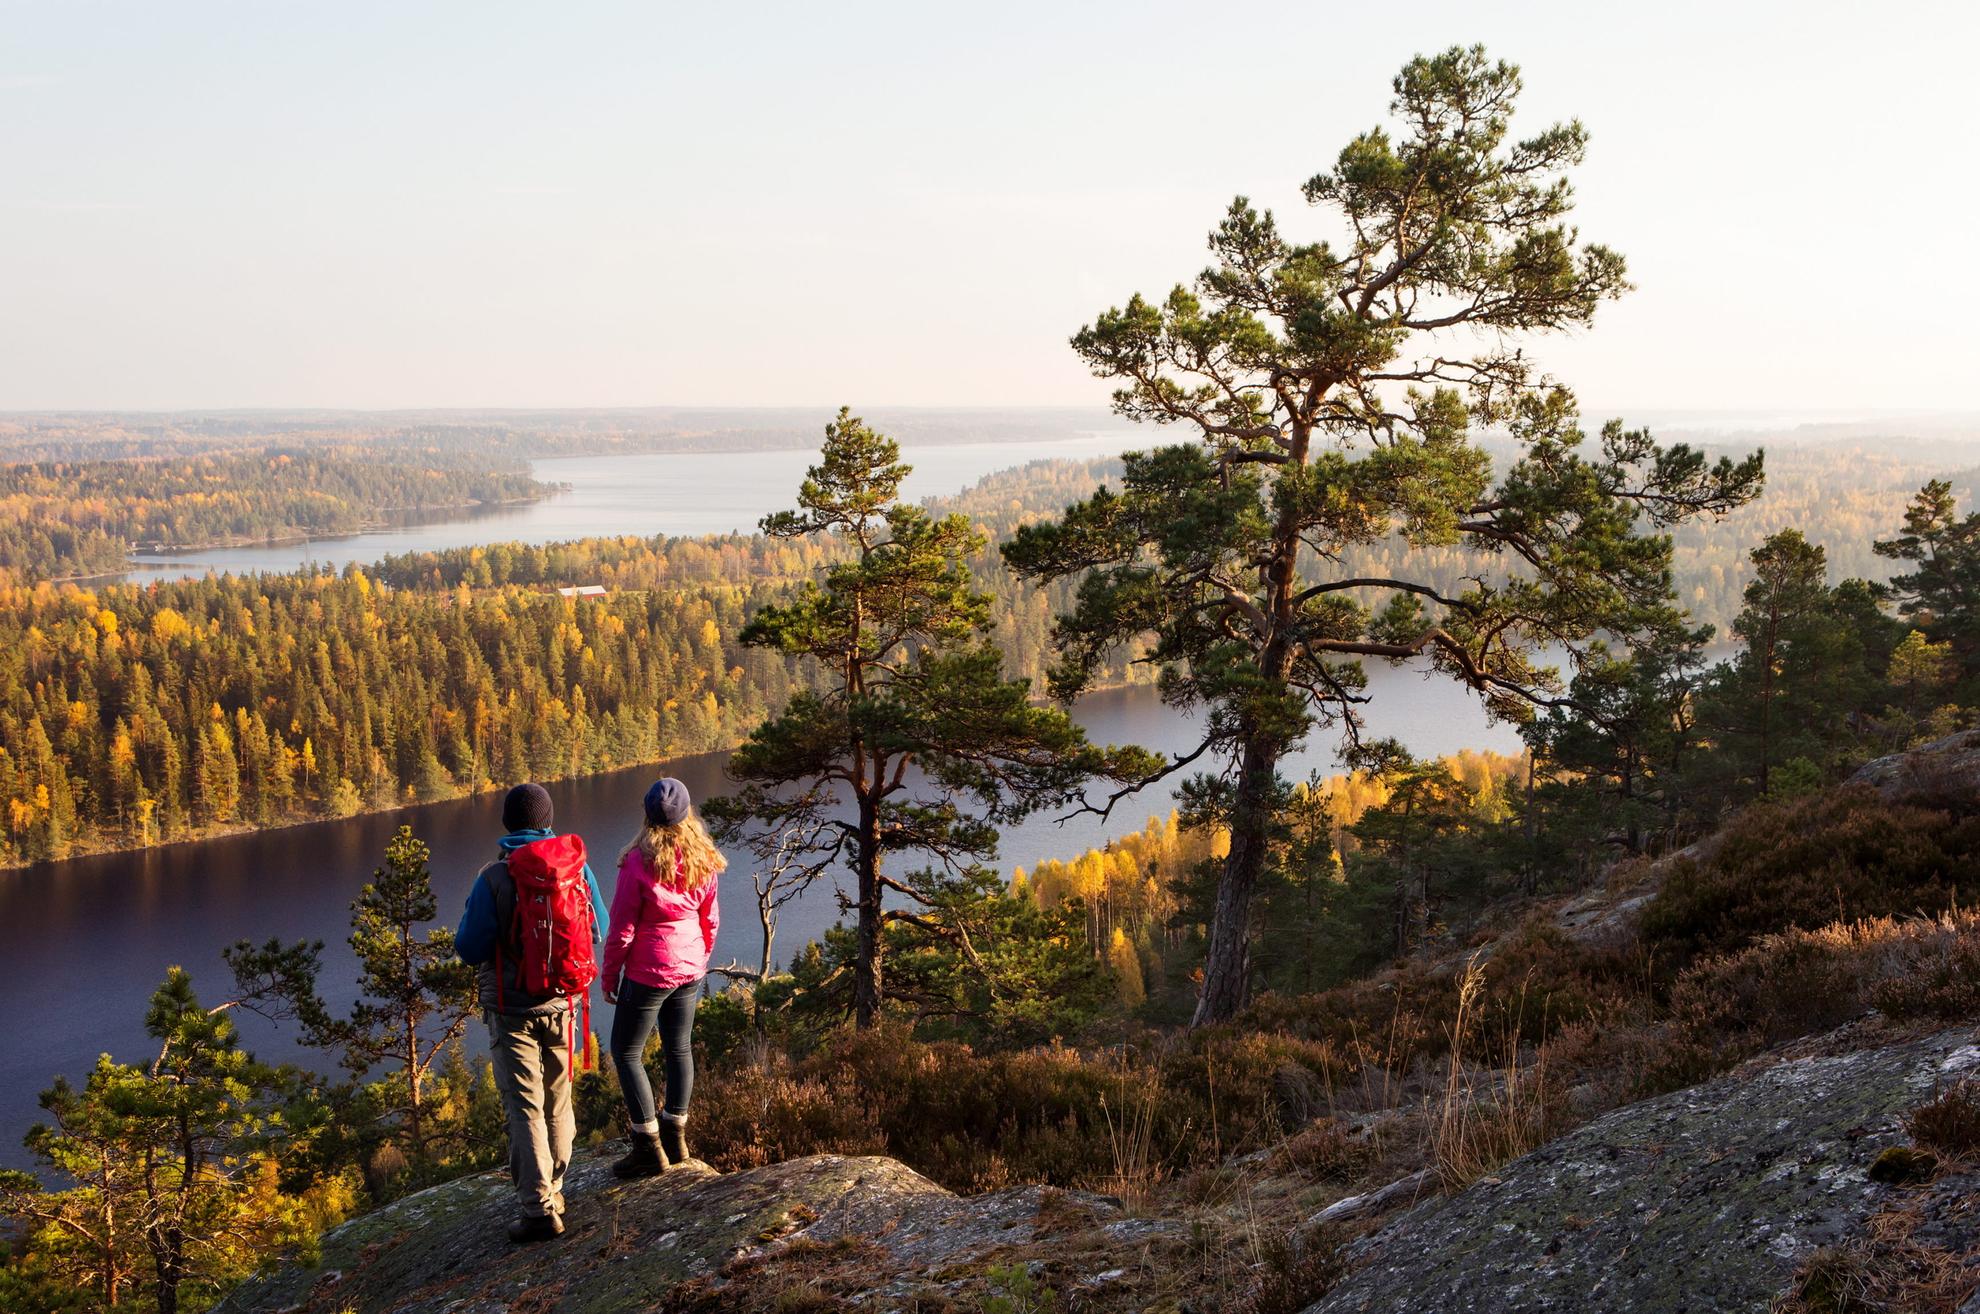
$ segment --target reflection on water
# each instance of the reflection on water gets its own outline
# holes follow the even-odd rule
[[[355,963],[346,945],[349,905],[377,863],[394,828],[406,822],[430,845],[442,919],[452,924],[477,870],[494,856],[499,827],[499,794],[127,854],[78,859],[0,875],[0,991],[9,1005],[8,1045],[0,1046],[0,1164],[25,1166],[19,1138],[37,1114],[35,1096],[58,1071],[79,1079],[102,1050],[129,1059],[144,1053],[141,1017],[145,1000],[171,964],[184,965],[207,1000],[221,999],[228,979],[220,951],[237,940],[314,938],[326,942],[323,994],[340,1009],[354,999]],[[1370,732],[1400,738],[1421,754],[1444,754],[1469,746],[1515,750],[1518,741],[1506,727],[1488,727],[1478,701],[1447,679],[1428,680],[1410,669],[1371,669]],[[615,855],[635,828],[645,787],[663,768],[655,766],[549,785],[561,826],[584,834],[609,898]],[[999,860],[1003,869],[1076,853],[1139,826],[1170,806],[1170,790],[1160,786],[1122,805],[1112,819],[1035,817],[1007,831]],[[1144,688],[1095,694],[1081,702],[1077,717],[1099,743],[1136,742],[1171,753],[1194,747],[1190,724]],[[754,961],[761,946],[747,873],[740,860],[726,880],[717,961]],[[840,915],[833,890],[822,883],[784,910],[779,927],[780,958],[822,934]],[[707,755],[666,764],[701,798],[726,789],[722,755]],[[243,1016],[242,1031],[265,1058],[304,1061],[314,1058],[257,1018]],[[1285,768],[1290,777],[1335,770],[1334,744],[1322,735]]]

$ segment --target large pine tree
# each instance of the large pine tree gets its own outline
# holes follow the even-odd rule
[[[1200,441],[1131,456],[1119,491],[1106,489],[1006,546],[1007,560],[1035,580],[1083,576],[1078,603],[1061,621],[1057,693],[1076,695],[1112,650],[1145,640],[1172,702],[1203,709],[1204,741],[1170,769],[1209,755],[1226,767],[1202,792],[1231,825],[1196,1021],[1230,1018],[1248,994],[1252,898],[1269,856],[1271,820],[1285,794],[1277,765],[1320,722],[1356,730],[1363,658],[1428,659],[1510,716],[1562,697],[1560,680],[1535,655],[1668,620],[1671,544],[1649,530],[1736,507],[1758,493],[1760,460],[1718,463],[1611,422],[1588,452],[1572,394],[1535,371],[1522,339],[1590,324],[1598,306],[1627,290],[1622,257],[1570,228],[1568,169],[1583,158],[1585,131],[1570,122],[1519,140],[1509,135],[1520,73],[1475,47],[1412,60],[1393,82],[1398,135],[1377,127],[1357,137],[1304,189],[1308,201],[1333,213],[1338,241],[1291,241],[1272,216],[1239,197],[1209,238],[1215,264],[1156,303],[1137,296],[1076,334],[1072,344],[1097,375],[1121,381],[1114,402],[1125,417],[1192,429]],[[1408,546],[1403,568],[1379,578],[1339,569],[1344,552],[1395,537]],[[1438,589],[1414,563],[1456,545],[1477,554],[1479,569],[1461,589]],[[1507,432],[1518,451],[1497,482],[1478,430]]]

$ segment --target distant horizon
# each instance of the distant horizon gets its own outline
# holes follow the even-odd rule
[[[883,400],[857,403],[838,401],[772,403],[708,402],[490,404],[458,403],[391,405],[289,404],[154,406],[41,406],[0,408],[0,418],[66,415],[83,416],[145,416],[484,414],[508,415],[716,412],[757,413],[835,413],[842,407],[899,411],[1013,413],[1105,413],[1126,423],[1154,425],[1151,421],[1134,421],[1115,415],[1108,403],[1066,403],[896,402]],[[1781,405],[1725,406],[1663,402],[1646,404],[1592,402],[1583,397],[1578,401],[1583,416],[1618,411],[1662,414],[1769,415],[1825,417],[1890,416],[1980,418],[1980,407],[1907,407],[1885,406],[1810,408]]]
[[[836,402],[767,404],[721,403],[346,406],[330,405],[276,405],[144,407],[37,407],[0,409],[0,424],[68,417],[80,420],[242,418],[346,418],[382,421],[402,417],[482,417],[486,418],[739,416],[827,418],[848,404],[855,414],[1023,416],[1063,416],[1158,432],[1173,427],[1119,416],[1107,404],[1045,403],[898,403],[881,401],[856,404]],[[1927,422],[1937,425],[1980,425],[1980,408],[1729,406],[1669,404],[1634,405],[1579,400],[1584,427],[1593,427],[1614,416],[1633,422],[1733,424],[1743,428],[1792,428],[1894,421]]]

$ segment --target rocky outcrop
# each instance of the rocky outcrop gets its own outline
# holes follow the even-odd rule
[[[1980,791],[1980,730],[1967,730],[1950,735],[1915,748],[1873,760],[1857,770],[1850,783],[1870,786],[1886,794],[1899,794],[1922,789]]]
[[[495,1172],[443,1184],[361,1217],[327,1234],[317,1263],[285,1267],[238,1288],[219,1310],[247,1314],[294,1310],[372,1314],[487,1314],[506,1310],[607,1312],[650,1309],[679,1284],[698,1279],[715,1292],[737,1268],[857,1242],[856,1258],[877,1308],[888,1308],[889,1287],[938,1289],[947,1270],[1038,1240],[1043,1233],[1072,1224],[1104,1234],[1138,1228],[1111,1199],[1024,1187],[965,1200],[891,1159],[819,1155],[724,1175],[696,1163],[642,1182],[616,1183],[603,1156],[582,1158],[567,1180],[567,1231],[555,1241],[519,1248],[503,1232],[514,1211],[506,1177]]]
[[[1847,1035],[1688,1090],[1613,1111],[1447,1198],[1425,1174],[1330,1205],[1314,1221],[1338,1230],[1402,1209],[1347,1249],[1348,1275],[1305,1314],[1503,1314],[1596,1310],[1620,1314],[1764,1314],[1811,1253],[1875,1230],[1872,1219],[1903,1210],[1924,1242],[1956,1255],[1980,1254],[1980,1174],[1944,1173],[1927,1185],[1874,1182],[1871,1168],[1883,1152],[1906,1143],[1899,1118],[1952,1079],[1980,1074],[1980,1042],[1967,1028],[1849,1052]],[[433,1187],[331,1231],[313,1264],[292,1264],[244,1285],[220,1308],[238,1314],[302,1311],[412,1314],[739,1308],[753,1281],[819,1296],[808,1308],[975,1309],[997,1270],[1047,1274],[1064,1309],[1150,1309],[1137,1278],[1176,1260],[1189,1228],[1177,1219],[1127,1217],[1112,1198],[1026,1187],[963,1199],[891,1159],[821,1155],[722,1176],[698,1164],[645,1182],[615,1183],[604,1156],[582,1158],[567,1182],[568,1232],[543,1246],[513,1247],[503,1233],[512,1208],[506,1179],[491,1173]],[[1203,1311],[1211,1307],[1169,1295],[1159,1308]]]
[[[1356,1270],[1305,1314],[1488,1314],[1601,1310],[1611,1314],[1763,1314],[1787,1286],[1798,1263],[1817,1249],[1854,1235],[1905,1188],[1873,1183],[1869,1170],[1882,1151],[1905,1142],[1899,1114],[1931,1097],[1936,1084],[1980,1069],[1980,1047],[1970,1029],[1962,1029],[1911,1042],[1858,1052],[1790,1059],[1611,1112],[1449,1197],[1418,1205],[1352,1248]],[[1980,1246],[1980,1220],[1968,1218],[1941,1240],[1958,1253]]]

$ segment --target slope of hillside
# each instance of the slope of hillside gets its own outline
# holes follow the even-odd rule
[[[1412,961],[1323,996],[1262,1001],[1243,1022],[1171,1054],[1174,1082],[1199,1062],[1219,1103],[1159,1134],[1155,1087],[1134,1102],[1124,1067],[1096,1088],[1117,1171],[1061,1175],[1126,1197],[1025,1185],[961,1197],[894,1158],[836,1150],[829,1101],[860,1094],[859,1046],[848,1046],[849,1069],[764,1073],[755,1085],[712,1073],[703,1140],[735,1173],[699,1169],[618,1185],[594,1148],[570,1182],[571,1232],[540,1249],[508,1246],[506,1185],[497,1174],[463,1179],[400,1201],[331,1232],[314,1262],[294,1262],[237,1290],[231,1311],[621,1310],[724,1311],[1158,1311],[1164,1314],[1357,1314],[1398,1311],[1834,1314],[1847,1310],[1956,1314],[1980,1286],[1980,1038],[1974,1031],[1980,918],[1930,900],[1980,881],[1970,841],[1980,733],[1968,732],[1871,765],[1849,787],[1752,811],[1681,853],[1619,873],[1602,891],[1510,910],[1503,933],[1453,959]],[[1573,1015],[1503,1055],[1420,1045],[1462,1035],[1471,992],[1490,1002],[1550,1000]],[[939,1128],[944,1079],[989,1081],[995,1058],[954,1048],[894,1074],[924,1093],[904,1117]],[[1346,1031],[1365,1008],[1389,1051],[1351,1064],[1315,1036]],[[1283,1115],[1262,1143],[1238,1132],[1244,1071]],[[865,1110],[856,1142],[885,1145],[938,1177],[948,1159],[911,1135],[890,1141]],[[981,1181],[1010,1182],[1010,1145],[983,1132]],[[1056,1050],[1037,1052],[1034,1093],[1086,1059]],[[1071,1106],[1038,1136],[1066,1149],[1079,1141]],[[1414,1057],[1394,1049],[1402,1028],[1419,1036]],[[1290,1061],[1300,1043],[1324,1072]]]

